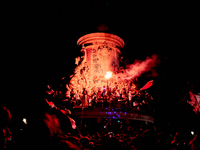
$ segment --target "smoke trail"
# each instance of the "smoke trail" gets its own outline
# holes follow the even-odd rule
[[[155,54],[150,57],[147,57],[146,60],[142,61],[141,60],[137,60],[132,64],[128,66],[130,67],[126,69],[125,68],[123,72],[117,74],[116,77],[117,79],[122,80],[128,80],[138,77],[142,74],[151,70],[155,67],[160,63],[160,58],[159,60],[158,55]]]

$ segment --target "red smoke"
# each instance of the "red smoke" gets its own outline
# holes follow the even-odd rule
[[[125,69],[124,69],[123,73],[119,73],[116,75],[118,79],[126,80],[124,79],[128,80],[138,77],[142,74],[146,72],[150,71],[160,63],[160,58],[159,60],[158,55],[155,54],[150,57],[147,57],[146,60],[142,61],[141,60],[137,60],[132,64],[129,65],[129,68]]]

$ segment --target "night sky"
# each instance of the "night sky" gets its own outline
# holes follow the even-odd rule
[[[161,62],[155,69],[159,77],[146,77],[143,74],[139,79],[143,85],[150,80],[154,79],[154,85],[149,91],[155,98],[157,111],[165,118],[170,118],[175,115],[175,120],[181,115],[186,115],[185,110],[180,101],[193,84],[195,93],[200,92],[199,77],[199,53],[200,48],[199,44],[200,26],[199,22],[200,14],[199,3],[193,2],[188,3],[184,2],[131,2],[104,0],[90,0],[84,1],[72,0],[74,1],[50,2],[28,2],[24,3],[14,2],[5,2],[1,7],[1,35],[3,40],[1,46],[2,68],[1,74],[3,74],[1,84],[3,88],[1,102],[14,111],[24,108],[31,104],[32,107],[42,99],[41,94],[44,90],[47,83],[54,88],[60,87],[62,77],[66,77],[67,82],[75,67],[75,58],[81,55],[80,50],[76,43],[79,38],[84,35],[89,33],[98,32],[97,27],[103,23],[109,28],[106,32],[118,35],[125,41],[125,46],[122,50],[123,59],[133,63],[135,59],[145,60],[147,56],[151,56],[155,54],[159,55]]]

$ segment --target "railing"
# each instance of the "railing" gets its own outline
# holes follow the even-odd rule
[[[149,113],[141,111],[127,110],[117,109],[99,108],[87,108],[81,107],[83,108],[77,108],[73,109],[72,114],[74,116],[78,118],[97,118],[99,119],[104,118],[119,119],[134,120],[138,120],[148,122],[154,123],[154,120],[153,113]]]

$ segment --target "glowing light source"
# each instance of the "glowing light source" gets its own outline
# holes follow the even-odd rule
[[[107,79],[111,78],[112,74],[112,72],[110,71],[108,71],[105,76],[106,80]]]
[[[25,123],[23,124],[27,124],[27,122],[26,118],[22,118],[24,119],[22,121]]]
[[[194,135],[194,131],[191,131],[191,134]]]

